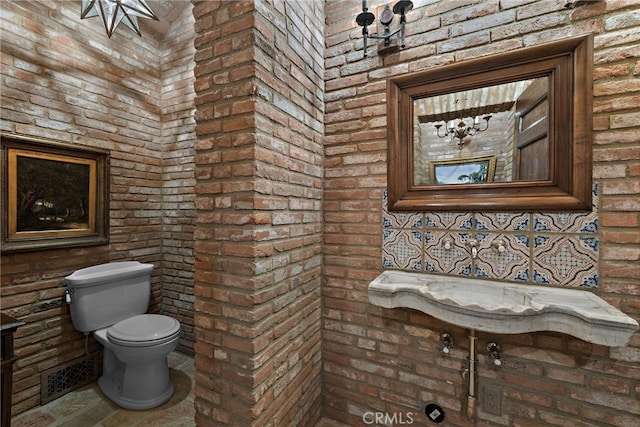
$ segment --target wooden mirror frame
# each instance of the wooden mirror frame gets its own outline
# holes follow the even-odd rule
[[[436,69],[409,74],[390,79],[387,86],[388,149],[388,210],[396,211],[587,211],[592,209],[592,131],[593,35],[586,35],[452,64]],[[514,81],[549,76],[549,179],[544,181],[522,181],[475,184],[413,185],[413,103],[417,99]]]

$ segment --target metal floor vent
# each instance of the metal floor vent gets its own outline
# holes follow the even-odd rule
[[[41,405],[56,399],[77,388],[97,380],[100,374],[101,362],[101,352],[97,352],[69,362],[63,365],[57,366],[42,373],[41,376]]]

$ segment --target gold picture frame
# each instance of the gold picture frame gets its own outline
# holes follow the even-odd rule
[[[493,182],[495,177],[496,163],[496,155],[451,160],[433,161],[429,163],[429,170],[430,182],[436,184],[468,184]]]
[[[98,245],[108,243],[108,181],[109,153],[105,150],[83,147],[42,138],[35,138],[0,132],[2,156],[2,252],[9,252],[41,250],[55,248]]]

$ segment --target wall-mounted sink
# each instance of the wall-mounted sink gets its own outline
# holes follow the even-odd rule
[[[609,304],[590,291],[541,286],[459,277],[441,276],[433,274],[386,270],[369,284],[368,292],[370,303],[387,308],[405,307],[415,309],[449,323],[474,330],[500,334],[512,334],[539,331],[554,331],[574,336],[588,342],[614,347],[627,345],[631,336],[638,330],[638,322]]]

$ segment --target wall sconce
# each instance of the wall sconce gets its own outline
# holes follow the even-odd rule
[[[375,19],[375,15],[367,10],[366,0],[362,0],[362,4],[363,12],[359,13],[356,18],[356,23],[362,27],[362,31],[364,43],[363,57],[367,57],[367,43],[368,39],[380,39],[384,40],[384,46],[389,46],[391,37],[399,33],[401,38],[400,47],[405,48],[405,29],[406,19],[405,14],[412,9],[413,5],[412,1],[408,0],[399,0],[391,10],[387,4],[379,17],[379,21],[384,27],[384,34],[369,34],[368,30],[368,26],[372,24]],[[390,26],[396,14],[400,14],[400,27],[391,33]]]
[[[592,4],[603,1],[604,0],[565,0],[564,8],[572,8],[582,6],[588,4]]]
[[[110,38],[120,22],[141,36],[137,17],[149,19],[158,20],[158,18],[144,0],[82,0],[81,13],[81,19],[99,16],[101,17],[108,36]]]
[[[454,120],[451,120],[445,129],[442,136],[440,130],[443,126],[443,124],[436,124],[435,127],[437,136],[441,138],[450,137],[450,143],[454,141],[454,139],[458,139],[457,146],[461,150],[465,144],[464,137],[473,136],[478,133],[486,131],[489,127],[489,121],[492,117],[491,115],[487,115],[482,118],[485,122],[484,128],[480,128],[480,117],[476,115],[472,126],[467,126],[465,122],[460,118],[456,126]]]

